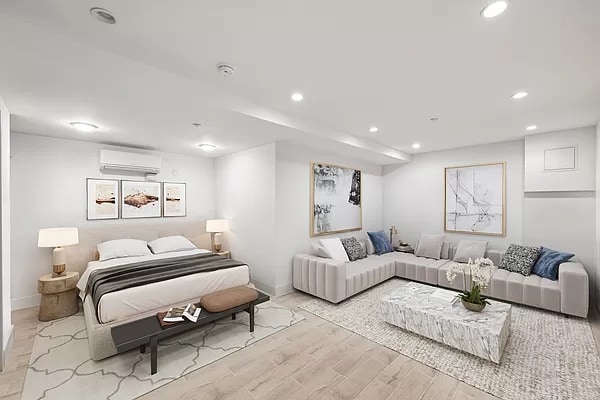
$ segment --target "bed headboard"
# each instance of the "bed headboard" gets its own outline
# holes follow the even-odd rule
[[[79,226],[79,245],[65,247],[68,259],[67,269],[77,271],[81,274],[85,269],[88,262],[94,260],[97,244],[106,241],[115,239],[132,238],[149,241],[161,237],[176,235],[182,235],[189,239],[200,248],[210,249],[210,235],[205,232],[205,220],[190,220],[186,218],[185,220],[174,221],[162,219],[156,221],[124,220],[114,221],[110,223]]]

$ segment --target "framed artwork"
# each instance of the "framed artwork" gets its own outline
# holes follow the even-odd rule
[[[161,182],[137,181],[127,181],[123,180],[121,183],[121,217],[125,219],[130,218],[144,218],[161,217],[161,205],[162,201],[161,194]]]
[[[453,232],[490,235],[505,236],[505,162],[445,168],[445,195],[444,218],[444,228],[446,232]]]
[[[310,237],[343,232],[362,230],[361,182],[361,171],[355,169],[334,165],[315,163],[311,163],[310,196]]]
[[[175,217],[186,216],[186,183],[163,183],[163,217]]]
[[[87,220],[119,219],[119,207],[118,203],[119,195],[119,180],[100,179],[88,178],[87,180]]]

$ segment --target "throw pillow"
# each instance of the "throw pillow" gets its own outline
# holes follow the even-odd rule
[[[440,259],[445,236],[446,235],[421,234],[417,247],[415,251],[415,256],[430,258],[438,260]]]
[[[347,254],[350,261],[355,261],[361,259],[368,257],[367,256],[366,252],[358,241],[355,237],[341,239],[342,244]]]
[[[375,254],[375,248],[373,243],[369,236],[368,238],[367,236],[366,243],[365,241],[366,245],[367,253],[368,255]]]
[[[541,248],[539,247],[534,247],[511,244],[507,250],[503,258],[499,268],[507,270],[511,272],[516,272],[528,277],[539,256]]]
[[[487,250],[488,241],[480,241],[460,240],[458,244],[456,252],[453,261],[461,263],[467,263],[470,258],[474,261],[479,258],[485,257],[485,254]]]
[[[383,231],[379,231],[377,232],[367,232],[369,237],[373,244],[375,249],[375,252],[379,255],[391,252],[394,252],[393,247],[389,241],[387,234]]]
[[[320,243],[321,245],[329,255],[331,259],[339,261],[349,262],[348,256],[339,238],[332,238],[328,239],[320,239]]]
[[[330,256],[323,246],[316,242],[312,242],[311,244],[312,248],[312,252],[315,256],[323,258],[331,258]]]
[[[532,269],[532,273],[545,278],[553,280],[558,280],[558,271],[560,264],[566,262],[572,258],[574,254],[557,251],[547,248],[542,247],[539,258]]]

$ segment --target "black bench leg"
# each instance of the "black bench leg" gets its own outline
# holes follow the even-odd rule
[[[250,328],[250,332],[254,332],[254,305],[255,304],[251,303],[249,309]]]
[[[157,370],[157,344],[158,340],[156,336],[152,336],[150,340],[151,356],[151,375],[152,375],[156,374]]]
[[[232,320],[236,320],[236,313],[233,313],[232,316]]]
[[[142,344],[140,347],[140,353],[142,354],[146,352],[146,344]]]

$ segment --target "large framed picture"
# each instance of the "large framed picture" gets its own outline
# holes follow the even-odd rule
[[[310,204],[311,215],[310,224],[310,236],[319,236],[342,232],[362,230],[361,183],[361,170],[334,165],[315,163],[311,163]]]
[[[454,232],[489,235],[505,236],[506,232],[505,222],[506,218],[505,211],[505,162],[445,168],[445,195],[444,218],[444,228],[446,232]]]
[[[169,183],[165,182],[163,185],[163,217],[177,217],[186,216],[186,183]]]
[[[87,220],[94,220],[115,219],[119,219],[119,206],[118,202],[119,196],[119,180],[99,179],[89,178],[86,180],[87,186]]]
[[[135,181],[127,181],[123,180],[121,183],[121,217],[125,219],[132,218],[146,218],[161,217],[161,205],[162,201],[161,194],[161,182]]]

